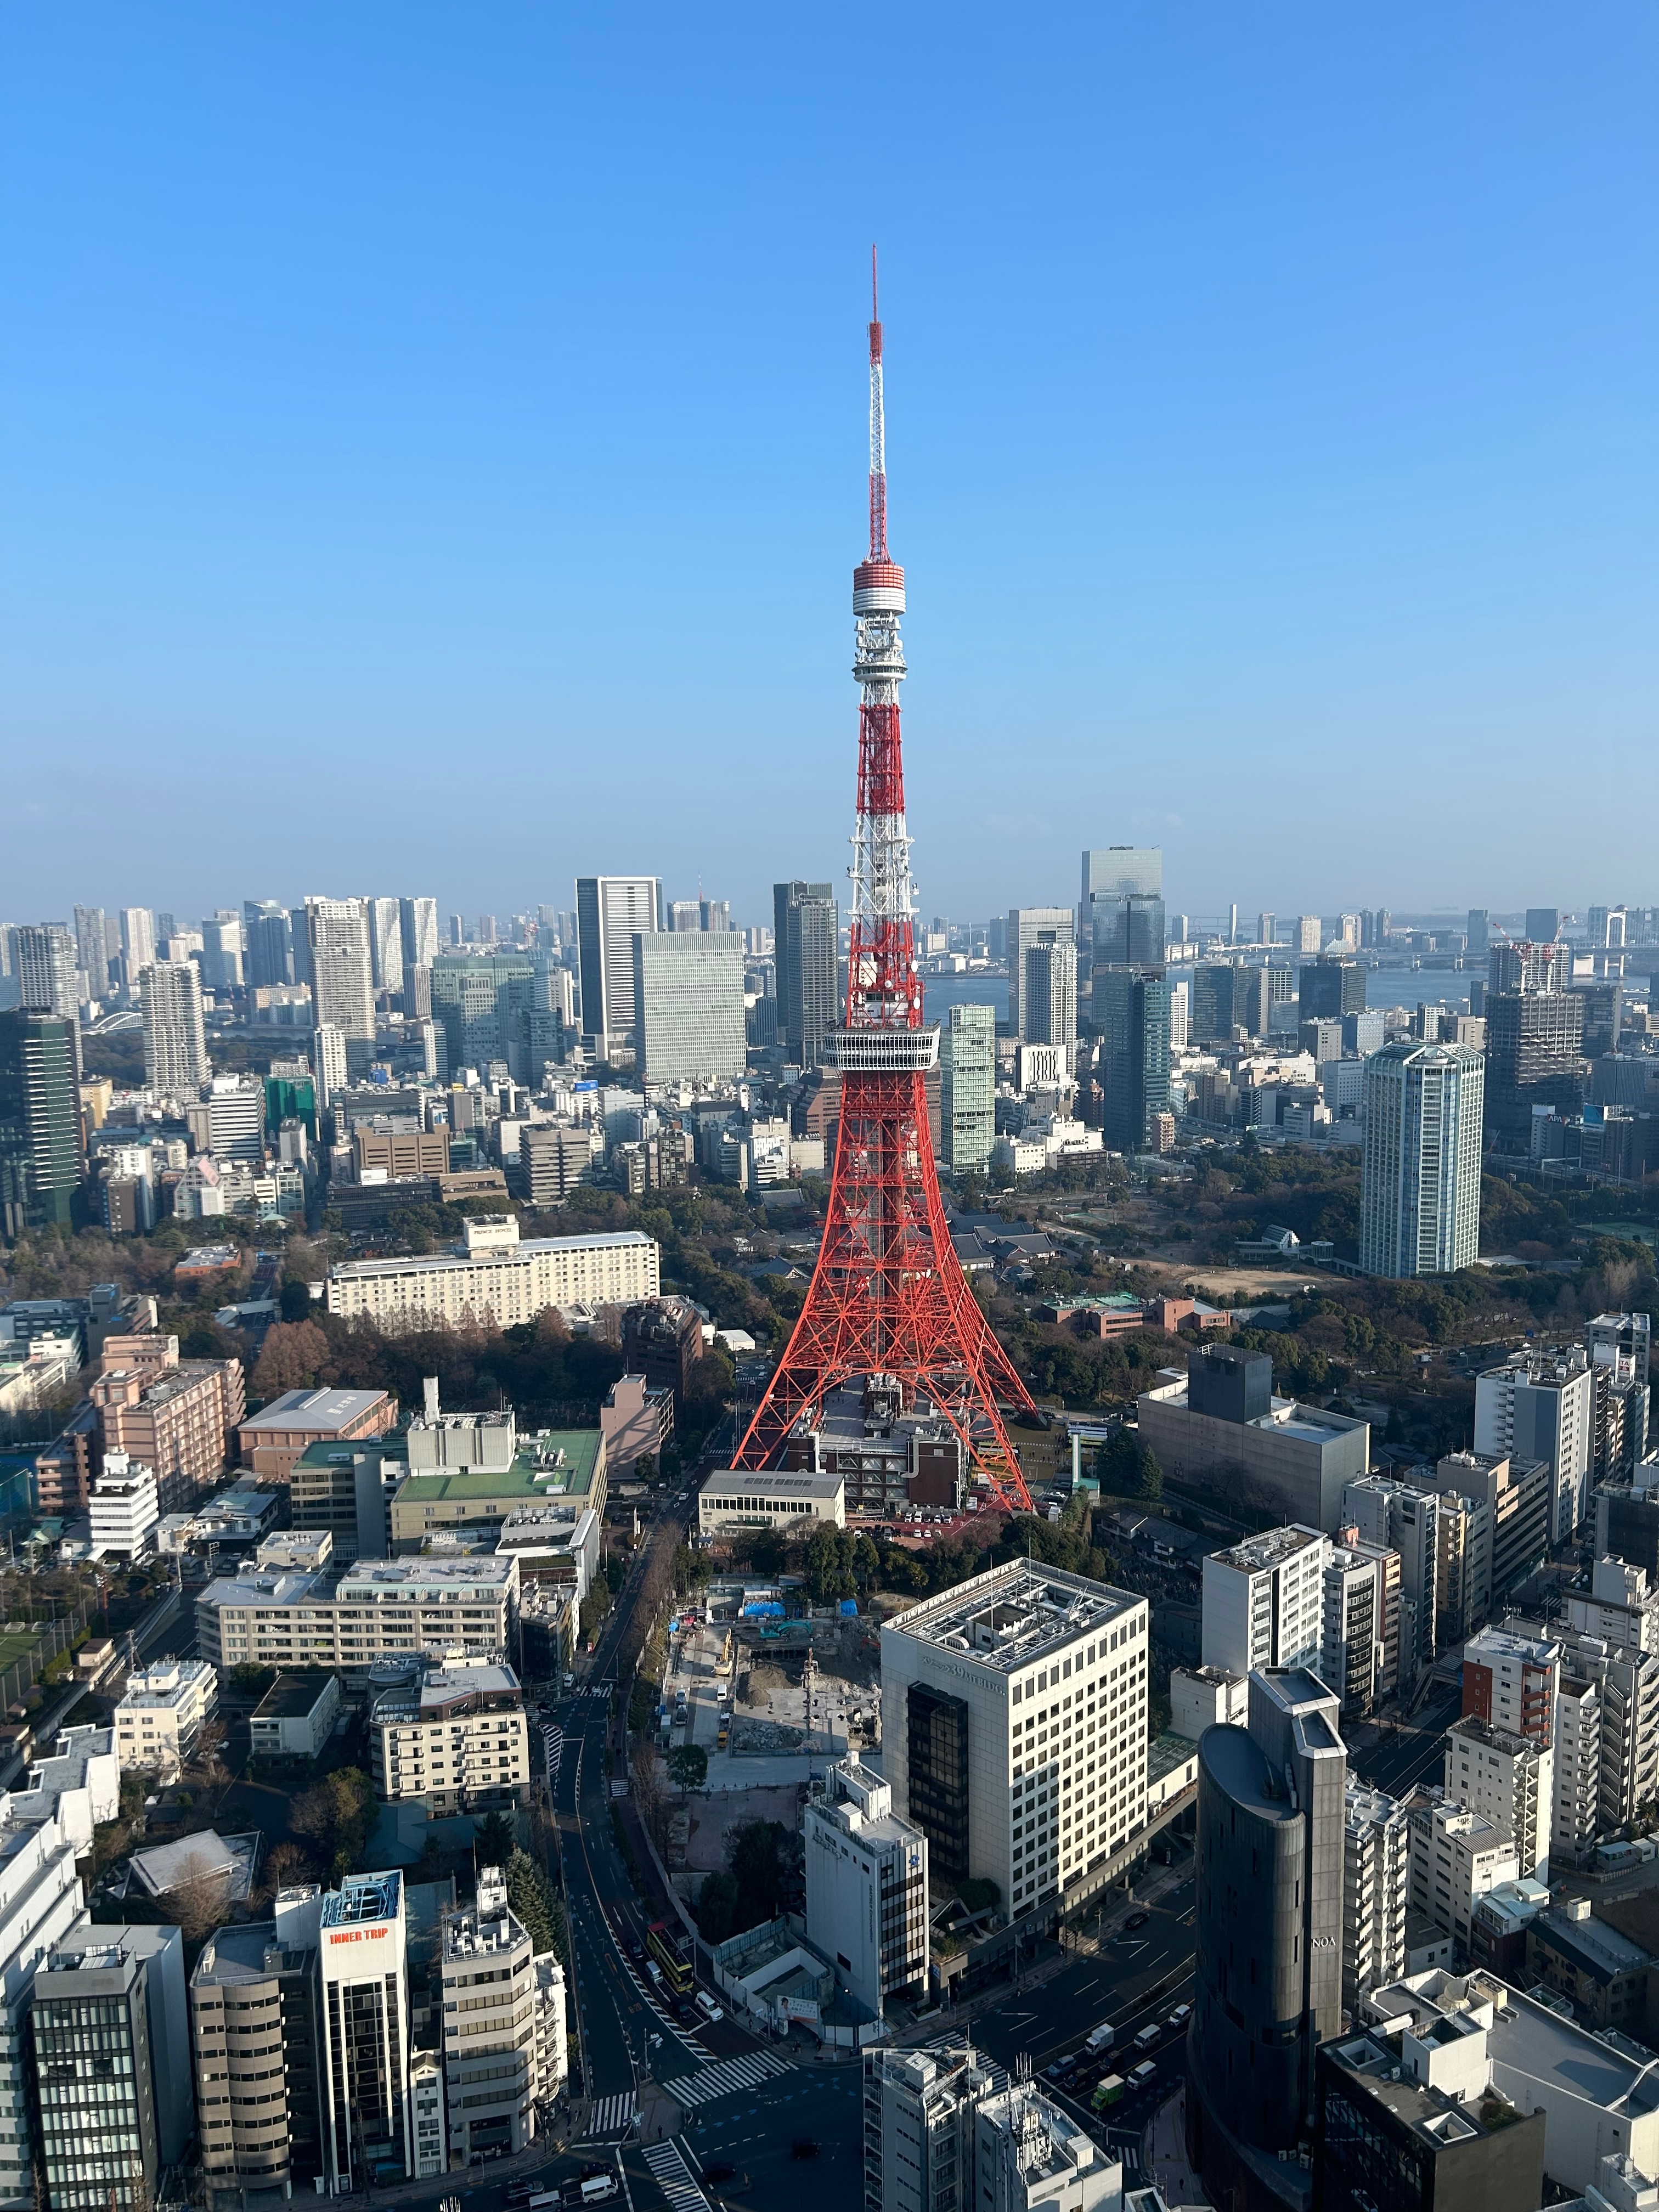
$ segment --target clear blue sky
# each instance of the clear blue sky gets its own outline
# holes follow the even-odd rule
[[[646,869],[765,917],[774,877],[842,872],[855,768],[849,586],[864,524],[864,294],[871,238],[883,246],[893,548],[910,574],[906,735],[923,913],[1074,897],[1081,845],[1161,841],[1171,905],[1296,908],[1659,899],[1653,823],[1659,716],[1659,17],[1650,4],[1141,5],[894,8],[52,6],[15,0],[0,14],[0,914],[62,915],[76,898],[198,911],[248,895],[434,890],[448,908],[568,903],[576,870]]]

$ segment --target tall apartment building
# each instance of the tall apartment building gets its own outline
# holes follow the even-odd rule
[[[1553,1708],[1561,1666],[1561,1646],[1555,1637],[1529,1631],[1526,1624],[1507,1621],[1487,1626],[1466,1643],[1462,1662],[1461,1713],[1523,1737],[1547,1750],[1553,1741]]]
[[[1335,1698],[1316,1676],[1297,1669],[1251,1674],[1248,1728],[1212,1727],[1200,1741],[1195,1856],[1197,1906],[1194,2013],[1188,2039],[1188,2148],[1212,2203],[1229,2202],[1223,2191],[1245,2185],[1249,2159],[1293,2149],[1313,2122],[1315,2052],[1341,2026],[1346,1765]]]
[[[995,1132],[996,1050],[994,1011],[988,1005],[969,1004],[951,1006],[940,1028],[940,1163],[953,1175],[985,1172],[988,1167]]]
[[[107,1927],[78,1929],[53,1948],[35,1974],[31,2016],[33,2066],[39,2106],[40,2160],[51,2212],[149,2212],[164,2162],[161,2121],[166,2112],[172,2160],[181,2157],[189,2137],[182,1937],[179,1929]],[[179,2113],[179,2091],[186,2090],[184,2122]]]
[[[1521,1877],[1547,1881],[1554,1801],[1553,1748],[1469,1715],[1455,1723],[1445,1736],[1444,1796],[1490,1820],[1497,1832],[1509,1837]]]
[[[1102,1128],[1105,1147],[1133,1153],[1148,1149],[1152,1142],[1154,1117],[1170,1108],[1170,987],[1165,972],[1109,965],[1097,962],[1092,977],[1092,1019],[1100,1043],[1096,1066],[1103,1093]]]
[[[1410,1906],[1453,1939],[1462,1955],[1468,1957],[1474,1901],[1494,1887],[1519,1879],[1519,1859],[1510,1835],[1493,1820],[1449,1799],[1419,1792],[1410,1802],[1412,1839]]]
[[[124,979],[129,990],[135,988],[143,969],[155,961],[156,937],[155,918],[152,910],[135,908],[121,910],[118,916]]]
[[[418,896],[399,898],[399,921],[402,955],[405,977],[416,968],[430,970],[438,956],[440,945],[437,902],[434,897]]]
[[[1202,1571],[1201,1664],[1237,1676],[1247,1676],[1257,1668],[1304,1668],[1317,1673],[1322,1666],[1324,1630],[1325,1571],[1332,1558],[1332,1541],[1316,1529],[1296,1525],[1267,1532],[1205,1558]]]
[[[0,1236],[9,1243],[29,1231],[74,1227],[83,1203],[86,1173],[85,1128],[80,1091],[82,1066],[77,1020],[18,1009],[0,1012]]]
[[[62,922],[18,925],[15,934],[15,957],[20,1005],[23,1011],[52,1016],[62,1020],[76,1019],[81,995],[76,981],[76,942]]]
[[[1397,1652],[1397,1557],[1389,1549],[1370,1544],[1346,1529],[1333,1547],[1324,1568],[1320,1661],[1315,1671],[1338,1696],[1343,1713],[1362,1715],[1370,1711],[1388,1686],[1390,1595],[1395,1594],[1394,1642]]]
[[[611,1042],[621,1044],[631,1041],[635,1015],[633,939],[636,933],[657,931],[660,915],[660,888],[658,879],[646,877],[601,876],[575,879],[582,1030],[603,1058]]]
[[[60,1810],[36,1826],[8,1825],[0,1852],[0,2204],[9,2212],[37,2212],[33,2153],[40,2147],[32,2094],[29,2008],[37,1970],[82,1916],[84,1899],[76,1869],[76,1850],[84,1849]]]
[[[977,2187],[975,2172],[975,2117],[981,2100],[1002,2089],[1006,2077],[969,2043],[950,2040],[917,2050],[866,2049],[863,2061],[864,2212],[977,2212]]]
[[[1483,1056],[1468,1046],[1401,1041],[1381,1048],[1363,1062],[1362,1090],[1364,1135],[1361,1199],[1360,1265],[1366,1273],[1391,1278],[1452,1273],[1473,1264],[1479,1255],[1484,1084]]]
[[[191,2028],[201,2158],[212,2203],[246,2201],[242,2192],[308,2191],[322,2172],[319,1940],[321,1893],[313,1886],[279,1893],[272,1920],[219,1929],[204,1947],[189,1985]]]
[[[924,1988],[927,1974],[927,1842],[923,1832],[893,1814],[891,1788],[878,1773],[851,1759],[830,1768],[823,1796],[809,1801],[804,1818],[807,1940],[825,1957],[835,1960],[838,1980],[860,2004],[879,2019],[888,1996],[904,1997]]]
[[[1006,928],[1009,979],[1009,1026],[1012,1036],[1020,1039],[1027,1039],[1024,1009],[1027,951],[1035,946],[1046,944],[1074,944],[1076,924],[1072,908],[1052,906],[1009,909]]]
[[[927,1835],[930,1864],[944,1880],[990,1879],[1018,1914],[1042,1896],[1073,1889],[1145,1824],[1148,1609],[1145,1598],[1032,1561],[1014,1561],[980,1575],[888,1620],[882,1628],[884,1765],[896,1814]]]
[[[1021,997],[1022,1038],[1028,1042],[1051,1046],[1064,1053],[1066,1071],[1071,1072],[1077,1036],[1077,960],[1075,943],[1056,934],[1029,946],[1025,952]]]
[[[832,884],[796,881],[774,885],[774,948],[777,987],[779,1039],[790,1062],[807,1068],[818,1063],[826,1034],[839,1025],[838,961],[839,933],[838,909]]]
[[[636,1230],[563,1237],[518,1240],[516,1220],[507,1218],[503,1240],[494,1247],[477,1237],[465,1254],[340,1263],[331,1271],[327,1291],[329,1311],[348,1318],[362,1315],[393,1332],[433,1325],[490,1325],[503,1328],[533,1319],[549,1309],[630,1304],[656,1297],[660,1291],[659,1248],[654,1239]]]
[[[509,1908],[504,1873],[497,1867],[479,1868],[475,1905],[444,1918],[441,1973],[445,2085],[451,2162],[464,2166],[483,2156],[512,2155],[525,2148],[536,2135],[538,2103],[556,2094],[558,2084],[542,2079],[537,1964],[532,1936]]]
[[[294,981],[290,920],[288,910],[275,900],[244,900],[242,916],[242,934],[245,954],[246,979],[250,989],[285,986]]]
[[[102,998],[108,986],[109,955],[106,915],[102,908],[76,905],[74,910],[74,936],[76,968],[84,974],[93,998]]]
[[[403,1874],[397,1870],[349,1876],[321,1900],[320,1932],[324,2172],[332,2194],[362,2188],[382,2160],[413,2172],[413,2148],[409,2092],[409,2004],[406,1958],[406,1905]]]
[[[1583,1036],[1586,1001],[1583,994],[1565,989],[1488,991],[1484,1004],[1487,1060],[1487,1115],[1490,1127],[1524,1150],[1534,1108],[1548,1106],[1565,1117],[1577,1111],[1583,1097]]]
[[[1349,1779],[1345,1795],[1342,2002],[1349,2015],[1357,2017],[1361,1994],[1395,1979],[1406,1969],[1410,1858],[1410,1821],[1406,1804],[1385,1793]]]
[[[161,1514],[184,1510],[220,1476],[234,1455],[234,1433],[246,1412],[245,1375],[240,1360],[179,1360],[176,1337],[125,1339],[106,1346],[102,1371],[92,1382],[88,1395],[95,1407],[104,1454],[119,1450],[154,1473]]]
[[[365,900],[369,927],[372,981],[376,993],[401,994],[404,985],[404,966],[401,902],[395,896],[376,896]]]
[[[373,1054],[375,1036],[374,968],[368,902],[363,898],[335,899],[308,896],[305,909],[315,1024],[337,1030],[343,1041],[349,1074],[355,1080],[365,1074]]]
[[[746,1066],[743,938],[738,932],[668,933],[653,929],[636,933],[632,940],[634,1001],[632,1017],[637,1068],[643,1081],[654,1084],[739,1078]]]
[[[373,1704],[369,1719],[371,1773],[378,1796],[386,1802],[418,1801],[435,1816],[495,1811],[528,1802],[530,1792],[529,1742],[523,1688],[513,1668],[505,1664],[428,1663],[410,1671],[411,1680],[382,1692]]]
[[[208,1061],[208,1035],[201,1019],[201,972],[193,960],[160,960],[139,972],[139,1006],[143,1014],[143,1084],[162,1097],[194,1097],[212,1071]]]
[[[1589,1478],[1594,1436],[1594,1385],[1586,1353],[1577,1347],[1553,1352],[1522,1351],[1477,1377],[1474,1432],[1475,1452],[1492,1456],[1546,1461],[1549,1468],[1551,1486],[1550,1540],[1554,1544],[1568,1543],[1586,1522],[1590,1504]]]

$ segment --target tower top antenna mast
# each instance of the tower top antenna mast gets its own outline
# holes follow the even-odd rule
[[[870,426],[870,562],[888,562],[886,528],[886,486],[884,460],[884,420],[882,328],[878,311],[877,246],[872,243],[872,319],[869,325]]]

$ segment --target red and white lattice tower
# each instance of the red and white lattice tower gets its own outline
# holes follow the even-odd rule
[[[922,1024],[922,993],[915,956],[915,900],[905,813],[898,688],[906,673],[900,635],[905,574],[888,556],[882,340],[872,252],[872,315],[870,338],[870,551],[854,574],[857,677],[862,696],[846,1024],[826,1038],[823,1063],[840,1075],[839,1127],[824,1233],[813,1279],[792,1337],[732,1463],[754,1469],[778,1464],[794,1425],[820,1413],[827,1395],[857,1377],[892,1376],[916,1411],[933,1407],[962,1437],[979,1481],[998,1504],[1028,1511],[1031,1504],[999,1409],[999,1399],[1034,1412],[1029,1395],[974,1297],[952,1244],[940,1197],[928,1119],[927,1075],[938,1064],[939,1030]]]

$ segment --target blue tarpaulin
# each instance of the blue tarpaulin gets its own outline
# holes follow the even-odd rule
[[[840,1613],[842,1617],[850,1617],[856,1616],[858,1610],[857,1601],[854,1599],[844,1599],[840,1601]]]
[[[744,1619],[780,1619],[783,1617],[785,1607],[779,1601],[757,1601],[746,1604],[740,1609]]]

